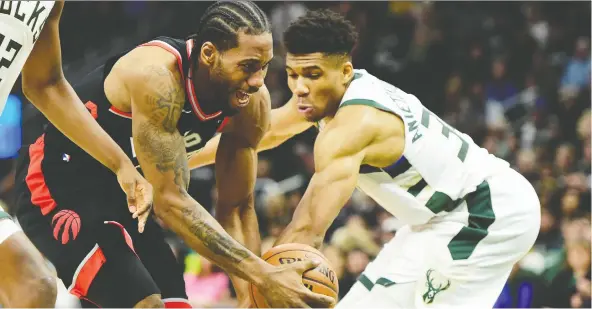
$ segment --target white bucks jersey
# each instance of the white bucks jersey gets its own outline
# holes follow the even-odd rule
[[[375,77],[363,70],[356,70],[355,75],[342,100],[340,107],[351,105],[366,105],[398,115],[405,123],[405,145],[403,156],[394,164],[386,168],[378,168],[365,165],[361,167],[358,188],[368,195],[397,218],[409,224],[423,224],[435,216],[443,215],[455,209],[467,194],[475,191],[484,180],[495,172],[509,167],[508,163],[491,155],[484,149],[475,144],[470,137],[452,128],[423,106],[417,98]]]
[[[54,5],[54,1],[0,1],[0,115],[6,103],[7,98],[40,34],[45,23]]]

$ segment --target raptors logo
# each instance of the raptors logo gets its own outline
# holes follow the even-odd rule
[[[55,214],[52,219],[53,233],[54,238],[59,241],[64,245],[68,243],[71,236],[73,240],[76,239],[80,231],[81,225],[81,221],[79,215],[73,211],[69,210],[62,210]]]

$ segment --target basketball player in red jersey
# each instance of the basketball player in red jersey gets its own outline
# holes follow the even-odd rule
[[[131,161],[122,150],[94,120],[64,77],[62,70],[59,34],[59,22],[64,2],[38,1],[22,2],[0,1],[0,114],[9,93],[20,73],[22,72],[23,90],[28,99],[65,135],[107,167],[116,175],[120,185],[127,195],[129,210],[141,219],[140,230],[148,216],[152,200],[152,187],[137,171]],[[57,289],[54,275],[48,268],[43,257],[25,235],[6,213],[0,209],[0,307],[51,307],[55,305]]]
[[[190,177],[186,156],[196,153],[218,131],[222,137],[218,151],[217,186],[220,202],[238,219],[241,213],[252,211],[257,144],[269,126],[270,98],[263,81],[273,54],[270,26],[265,14],[252,2],[226,1],[211,5],[202,18],[197,33],[187,41],[161,37],[108,60],[106,64],[88,74],[75,89],[98,122],[140,168],[154,188],[154,213],[188,245],[232,275],[254,283],[273,307],[305,307],[311,305],[326,307],[333,302],[331,298],[311,292],[302,285],[302,272],[316,266],[312,261],[276,267],[265,262],[241,244],[245,239],[234,240],[207,211],[186,192]],[[37,247],[56,267],[59,276],[72,294],[102,307],[189,307],[181,269],[164,238],[164,232],[152,218],[148,219],[144,233],[136,232],[137,224],[122,207],[117,182],[111,173],[89,156],[78,149],[53,126],[49,126],[41,137],[27,149],[17,166],[18,218],[25,232]],[[242,221],[257,225],[255,217]]]

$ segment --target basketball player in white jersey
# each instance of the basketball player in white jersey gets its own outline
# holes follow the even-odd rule
[[[27,97],[46,117],[68,137],[106,166],[116,173],[121,186],[127,195],[130,212],[139,217],[139,229],[143,231],[143,224],[147,218],[152,201],[152,187],[137,171],[127,156],[94,120],[64,77],[62,70],[59,34],[59,21],[64,4],[64,1],[0,1],[0,115],[4,108],[8,95],[22,70],[23,92]],[[42,256],[8,215],[0,209],[0,307],[54,307],[56,297],[56,280],[47,267]]]
[[[289,225],[275,244],[298,242],[320,247],[327,230],[356,187],[371,197],[380,205],[406,224],[383,249],[336,308],[416,308],[435,307],[492,308],[514,266],[531,248],[538,234],[540,223],[540,203],[532,186],[506,162],[492,155],[474,143],[468,135],[458,132],[424,107],[416,97],[378,79],[364,70],[354,70],[349,55],[358,37],[352,25],[336,14],[323,10],[310,12],[293,23],[283,36],[287,51],[286,68],[293,99],[286,105],[273,111],[271,128],[261,142],[259,151],[272,148],[315,124],[320,131],[314,146],[315,173]],[[217,140],[213,141],[189,163],[193,167],[212,162]]]

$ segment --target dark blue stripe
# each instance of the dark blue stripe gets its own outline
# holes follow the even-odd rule
[[[392,179],[408,170],[411,166],[410,164],[404,156],[403,156],[393,164],[384,168],[379,168],[365,164],[360,166],[360,171],[359,169],[360,174],[374,173],[383,171],[390,175]]]
[[[391,165],[387,167],[383,168],[383,170],[393,178],[405,172],[411,168],[411,164],[408,161],[403,155],[398,161]]]

